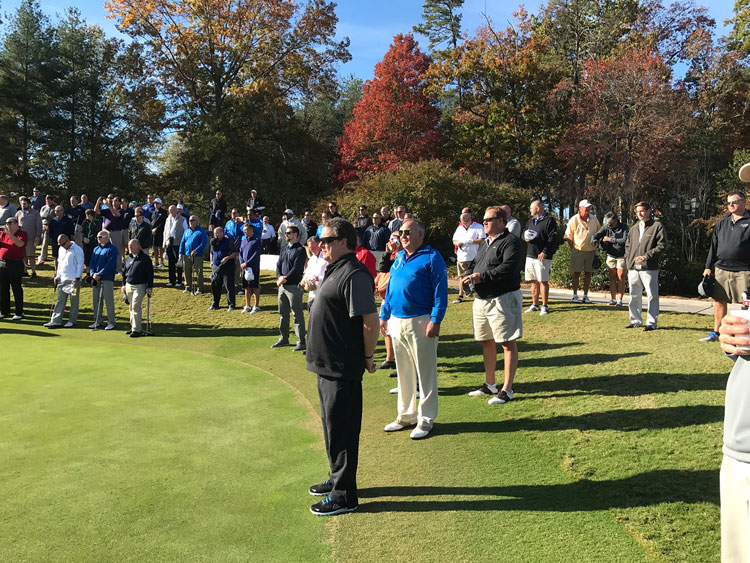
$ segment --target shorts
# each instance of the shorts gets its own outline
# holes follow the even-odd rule
[[[240,277],[241,275],[242,287],[244,289],[254,289],[259,288],[259,281],[260,275],[259,270],[257,271],[253,269],[254,279],[251,281],[246,280],[244,274],[244,270],[241,270]]]
[[[546,259],[542,261],[536,258],[526,257],[525,272],[525,281],[549,282],[549,278],[551,259]]]
[[[157,232],[153,237],[152,247],[162,247],[164,241],[163,232],[161,233]]]
[[[458,276],[462,277],[465,276],[469,269],[472,263],[471,261],[467,262],[457,262],[457,270]]]
[[[625,270],[626,268],[624,256],[620,258],[607,255],[606,260],[606,264],[609,269],[618,269]]]
[[[595,251],[586,252],[577,250],[578,249],[571,249],[570,264],[570,272],[573,273],[581,273],[579,272],[593,273],[595,268],[593,266]]]
[[[498,343],[513,341],[522,337],[522,310],[523,298],[520,289],[492,298],[475,298],[473,305],[473,318],[474,338],[478,341],[493,340]]]
[[[750,271],[746,271],[734,272],[723,270],[717,267],[715,270],[715,282],[712,296],[714,300],[723,303],[742,303],[742,293],[746,292],[750,293]]]

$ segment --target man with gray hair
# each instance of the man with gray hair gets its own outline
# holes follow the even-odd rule
[[[110,233],[106,229],[98,232],[97,239],[99,245],[94,249],[89,267],[89,271],[93,288],[94,322],[88,327],[94,330],[101,325],[103,313],[103,305],[106,304],[108,323],[104,330],[113,330],[115,326],[114,293],[113,285],[118,261],[119,250],[110,242]]]
[[[83,250],[66,235],[62,233],[58,238],[59,251],[57,268],[54,278],[54,282],[57,287],[57,302],[50,320],[44,326],[48,328],[57,328],[62,326],[62,320],[68,297],[70,297],[70,307],[68,321],[63,327],[70,328],[74,326],[77,320],[79,309],[80,284],[84,267],[84,257]]]
[[[150,296],[153,288],[154,271],[151,260],[141,246],[137,239],[131,239],[128,244],[129,253],[122,278],[122,293],[126,296],[129,303],[130,321],[130,330],[125,333],[134,338],[144,336],[142,329],[142,304],[146,295]]]
[[[0,226],[5,225],[6,220],[11,217],[15,216],[17,211],[16,207],[10,203],[9,198],[5,195],[0,195]]]
[[[532,305],[524,312],[528,313],[539,311],[541,316],[549,314],[548,302],[549,292],[549,275],[551,267],[551,260],[559,245],[557,234],[557,221],[546,212],[541,200],[534,200],[530,205],[531,217],[526,226],[523,237],[527,244],[525,264],[525,280],[532,284],[531,289]]]
[[[478,245],[485,239],[485,234],[482,225],[473,221],[471,213],[465,212],[460,215],[460,222],[456,230],[453,235],[453,245],[456,250],[457,262],[457,273],[460,278],[466,275],[478,251]],[[452,303],[457,304],[462,303],[464,296],[464,285],[459,283],[459,297]]]
[[[31,201],[23,195],[19,200],[21,207],[17,212],[16,215],[20,228],[28,234],[28,242],[25,248],[26,256],[26,266],[32,269],[31,277],[36,277],[36,268],[35,253],[36,245],[39,241],[42,235],[42,220],[38,211],[31,206]]]

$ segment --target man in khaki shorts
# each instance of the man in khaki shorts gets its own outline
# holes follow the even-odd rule
[[[713,292],[714,306],[714,327],[712,332],[700,340],[709,342],[718,341],[721,323],[728,310],[728,303],[741,303],[743,293],[750,289],[750,213],[746,209],[746,197],[744,193],[736,191],[727,195],[728,214],[717,223],[713,233],[704,271],[704,277],[711,276],[713,268],[715,281]],[[746,179],[739,175],[743,181],[750,181],[750,171],[746,165],[742,170],[748,170]]]
[[[516,340],[522,336],[522,295],[520,289],[520,272],[524,258],[520,239],[507,230],[505,212],[499,207],[488,207],[484,214],[483,223],[487,239],[480,246],[470,272],[460,280],[462,284],[474,283],[476,296],[473,307],[474,338],[482,344],[485,372],[485,381],[480,388],[469,393],[470,396],[494,395],[487,403],[492,404],[505,404],[514,398],[512,386],[518,364],[518,352]],[[499,390],[495,383],[495,372],[497,360],[496,343],[500,343],[504,353],[504,384]]]
[[[481,224],[474,222],[471,213],[463,212],[460,217],[460,222],[453,236],[453,244],[456,249],[457,265],[457,271],[459,278],[463,278],[467,273],[477,253],[478,245],[482,243],[485,237],[485,233]],[[459,286],[459,297],[452,303],[457,304],[463,302],[464,292],[464,287],[461,283]]]
[[[593,266],[596,248],[592,241],[592,237],[602,228],[595,215],[590,213],[592,205],[586,198],[579,202],[579,212],[569,220],[564,237],[570,248],[571,255],[570,260],[570,271],[572,275],[573,302],[591,303],[588,297],[588,292],[594,267]],[[580,272],[584,272],[583,297],[581,301],[578,296]]]

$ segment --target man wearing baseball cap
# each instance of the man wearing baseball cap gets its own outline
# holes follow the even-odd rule
[[[532,305],[524,312],[528,313],[539,311],[541,316],[549,314],[548,302],[549,292],[549,276],[552,257],[559,245],[557,237],[557,224],[555,219],[546,212],[541,200],[534,200],[530,206],[531,216],[522,235],[527,244],[525,266],[525,280],[531,282]],[[542,304],[540,309],[539,302],[540,293]]]
[[[596,247],[592,241],[593,235],[599,231],[601,226],[595,215],[591,214],[591,201],[584,199],[579,202],[579,212],[569,220],[564,237],[570,248],[571,255],[570,260],[570,270],[572,277],[573,303],[591,303],[588,297],[588,292],[594,267],[594,258]],[[578,296],[580,272],[584,272],[583,297],[581,301]]]
[[[257,213],[261,212],[266,208],[263,202],[257,195],[257,189],[252,189],[250,198],[247,202],[246,207],[248,211],[253,210]]]

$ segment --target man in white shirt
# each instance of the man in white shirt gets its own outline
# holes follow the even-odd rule
[[[453,235],[453,243],[456,249],[458,277],[463,278],[469,269],[472,262],[476,256],[478,250],[478,246],[486,236],[483,226],[473,221],[471,213],[463,212],[460,218],[460,223]],[[459,283],[459,297],[452,303],[457,304],[463,302],[464,292],[464,285]]]
[[[79,299],[80,283],[84,266],[84,251],[66,235],[61,233],[58,238],[59,248],[56,273],[54,279],[57,286],[57,302],[50,320],[44,326],[48,328],[59,328],[62,324],[62,319],[67,301],[70,295],[70,308],[68,321],[63,327],[70,328],[76,324],[79,308]]]
[[[262,218],[263,223],[263,227],[261,236],[262,244],[262,250],[263,254],[272,254],[274,249],[274,242],[276,239],[276,232],[272,224],[270,224],[268,215]]]
[[[310,310],[315,297],[315,291],[323,280],[328,262],[322,257],[321,250],[320,240],[316,235],[308,239],[308,246],[310,250],[310,254],[304,271],[303,278],[301,283],[303,288],[308,292],[308,310]]]

